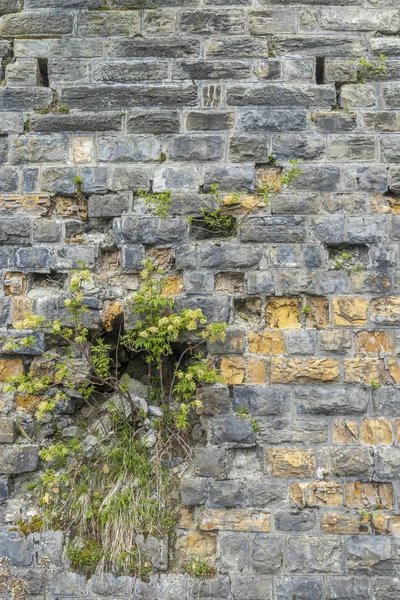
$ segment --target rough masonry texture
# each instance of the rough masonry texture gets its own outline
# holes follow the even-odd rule
[[[86,578],[68,571],[61,531],[23,536],[9,529],[15,521],[27,515],[22,488],[39,465],[37,438],[27,442],[15,422],[32,431],[29,399],[0,394],[0,554],[9,556],[15,572],[29,583],[31,598],[41,598],[40,555],[49,556],[54,564],[48,591],[49,599],[234,600],[395,600],[400,597],[400,165],[400,0],[155,0],[73,0],[0,0],[0,47],[3,82],[0,92],[0,326],[6,339],[15,322],[31,312],[52,318],[63,314],[62,287],[50,283],[85,261],[101,283],[86,291],[91,321],[97,323],[113,301],[125,302],[138,286],[138,272],[145,256],[155,256],[165,265],[177,307],[200,307],[210,319],[228,322],[227,342],[208,347],[226,383],[201,392],[201,420],[207,442],[200,435],[191,475],[181,484],[181,516],[176,541],[187,554],[216,559],[217,577],[199,580],[169,571],[165,546],[153,550],[156,573],[148,582],[110,576]],[[259,206],[234,238],[224,239],[188,224],[188,215],[199,215],[213,183],[224,193],[246,192],[241,204],[251,203],[259,183],[278,180],[289,159],[301,159],[302,176],[267,207]],[[172,215],[164,221],[154,216],[136,190],[172,191]],[[24,348],[0,358],[0,380],[27,369],[34,356]],[[76,404],[71,400],[57,415],[57,429],[70,427]],[[336,258],[344,250],[356,256],[357,268],[338,266]],[[361,58],[374,65],[382,53],[386,58],[384,69],[360,68]],[[38,336],[36,347],[45,349],[46,341]],[[50,424],[43,437],[54,434]]]

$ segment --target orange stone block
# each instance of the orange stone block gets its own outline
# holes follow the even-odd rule
[[[298,506],[302,508],[311,507],[336,506],[341,506],[343,503],[343,495],[341,483],[336,482],[328,482],[323,481],[319,482],[308,482],[306,483],[300,482],[292,484],[290,490],[290,494],[293,502]]]
[[[284,354],[286,350],[285,340],[281,332],[274,332],[264,331],[266,332],[259,333],[253,332],[248,335],[249,347],[249,352],[257,354]]]
[[[362,421],[360,429],[360,441],[362,444],[375,445],[391,445],[393,436],[392,427],[391,422],[385,419],[379,419],[367,418]]]
[[[335,325],[342,326],[364,326],[367,322],[367,316],[368,302],[364,298],[354,297],[337,297],[333,299],[333,313]]]
[[[372,382],[381,383],[384,379],[384,373],[383,360],[376,358],[349,358],[344,360],[344,365],[345,381],[366,384],[371,384]]]
[[[13,376],[22,375],[24,371],[22,359],[0,359],[0,382],[5,382],[7,378]]]
[[[24,295],[26,291],[27,286],[27,282],[25,274],[18,272],[8,272],[4,274],[4,291],[7,296],[15,296]]]
[[[268,462],[271,468],[271,474],[276,477],[310,477],[315,476],[315,457],[314,450],[306,450],[295,448],[273,448],[268,450]]]
[[[288,359],[282,358],[271,358],[271,383],[312,382],[330,382],[337,381],[339,376],[339,361],[334,359],[322,358],[306,359],[292,358]]]
[[[371,533],[371,529],[368,515],[364,515],[341,513],[325,513],[321,516],[320,525],[324,533],[329,534],[346,534],[350,535],[357,534],[367,534]]]
[[[248,383],[259,384],[265,383],[266,379],[266,365],[262,360],[249,358],[247,368],[247,375],[246,379]]]
[[[300,305],[301,301],[300,298],[282,298],[270,298],[266,311],[266,323],[269,328],[286,328],[297,329],[301,327],[300,320]]]
[[[226,384],[238,385],[244,382],[246,367],[246,363],[244,359],[240,357],[223,357],[221,361],[220,371],[223,379]]]
[[[103,310],[102,317],[102,321],[107,332],[111,332],[113,329],[116,322],[119,321],[123,314],[123,308],[121,303],[117,301],[111,302],[106,302]]]
[[[183,278],[179,275],[175,276],[165,277],[163,281],[165,286],[163,289],[162,296],[165,297],[173,297],[178,295],[182,295],[184,292]]]
[[[358,423],[344,418],[341,418],[334,421],[332,429],[332,439],[333,443],[338,444],[353,444],[358,442]]]
[[[372,354],[391,353],[393,350],[393,345],[392,338],[389,332],[383,331],[360,331],[355,334],[355,349],[357,354]]]
[[[204,510],[199,519],[199,529],[207,531],[217,530],[226,531],[239,531],[262,532],[270,532],[270,514],[267,512],[248,509],[228,510]]]
[[[393,505],[393,500],[392,483],[378,483],[355,481],[346,483],[345,503],[346,507],[360,510],[367,509],[392,509]]]

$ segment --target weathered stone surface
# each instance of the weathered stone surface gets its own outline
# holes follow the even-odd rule
[[[304,571],[305,567],[309,573],[327,572],[336,573],[342,572],[341,561],[342,563],[342,543],[339,538],[328,538],[303,537],[301,538],[290,538],[288,548],[288,558],[289,572]]]
[[[373,456],[368,448],[325,447],[318,451],[318,459],[320,466],[320,471],[323,476],[348,477],[371,477],[373,468]]]
[[[358,481],[347,482],[345,486],[345,505],[349,508],[362,510],[365,509],[377,508],[382,509],[392,509],[393,505],[392,485],[389,483],[369,483]]]
[[[231,510],[227,511],[221,510],[210,510],[204,510],[200,517],[199,524],[199,529],[207,531],[219,530],[236,531],[269,532],[270,528],[270,514],[265,512],[250,510]]]
[[[278,477],[312,477],[315,473],[315,458],[313,450],[306,450],[286,448],[274,449],[276,448],[268,450],[268,463],[269,463],[272,475]]]
[[[22,445],[18,446],[4,446],[0,455],[0,473],[5,474],[18,474],[33,471],[37,468],[39,459],[38,454],[38,446],[32,445]]]
[[[293,502],[301,508],[311,507],[334,506],[341,506],[343,503],[343,497],[342,484],[335,482],[311,482],[309,483],[293,483],[290,489],[290,495]]]
[[[339,374],[339,365],[336,360],[319,358],[309,359],[283,359],[275,357],[271,359],[271,381],[274,383],[286,383],[297,382],[301,383],[310,382],[328,382],[337,381]]]

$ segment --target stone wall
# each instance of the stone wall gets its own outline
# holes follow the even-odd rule
[[[23,537],[8,529],[28,509],[20,488],[38,466],[38,439],[28,442],[20,432],[34,430],[29,405],[7,393],[1,396],[0,444],[1,498],[0,554],[8,554],[16,572],[29,582],[32,599],[41,595],[40,555],[50,556],[56,570],[50,575],[48,596],[51,600],[131,597],[146,600],[394,600],[400,596],[400,392],[400,289],[399,266],[400,214],[400,12],[398,0],[156,0],[157,5],[141,0],[91,0],[0,0],[0,43],[4,84],[0,89],[0,324],[4,336],[28,312],[53,317],[62,314],[62,292],[56,278],[84,260],[96,274],[98,285],[87,291],[91,317],[98,321],[113,301],[124,302],[138,286],[138,272],[144,256],[151,254],[164,261],[177,307],[201,307],[209,318],[228,322],[227,341],[209,348],[227,384],[203,394],[202,423],[207,432],[207,445],[196,448],[192,475],[181,483],[182,514],[176,537],[181,549],[216,561],[218,574],[214,579],[198,580],[174,573],[153,576],[149,584],[127,578],[85,578],[67,571],[61,532]],[[188,223],[187,215],[198,215],[214,182],[223,193],[246,192],[236,213],[240,218],[261,181],[279,181],[282,167],[299,157],[302,173],[292,187],[252,213],[236,237],[228,240],[203,233]],[[172,191],[172,217],[160,221],[142,202],[136,190]],[[0,380],[27,367],[32,357],[23,350],[0,359]],[[57,427],[66,428],[74,421],[70,404],[57,417]],[[248,408],[249,417],[236,415],[237,407]],[[45,349],[45,341],[38,336],[36,347]]]

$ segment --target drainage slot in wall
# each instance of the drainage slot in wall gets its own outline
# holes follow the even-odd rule
[[[48,65],[48,59],[44,58],[39,58],[41,59],[38,59],[39,70],[41,79],[42,86],[45,87],[49,87]]]
[[[319,84],[323,84],[325,83],[324,79],[325,65],[325,57],[316,57],[316,83]]]

